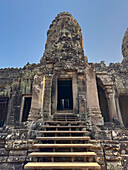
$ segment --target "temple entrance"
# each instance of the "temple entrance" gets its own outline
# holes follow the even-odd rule
[[[0,97],[0,127],[2,127],[3,126],[5,122],[7,117],[8,103],[9,100],[8,97]]]
[[[32,97],[28,96],[23,96],[22,107],[22,121],[21,119],[22,122],[27,121],[27,120],[29,113],[30,110]]]
[[[110,121],[109,116],[108,106],[107,99],[105,95],[105,92],[103,88],[97,83],[98,94],[99,102],[100,107],[101,111],[103,117],[105,122],[109,122]]]
[[[128,96],[124,95],[120,95],[119,98],[119,103],[122,117],[123,121],[125,127],[128,127]]]
[[[57,92],[58,90],[57,103],[57,110],[63,111],[64,110],[73,110],[73,100],[72,85],[72,80],[70,79],[68,80],[58,80],[58,85]]]

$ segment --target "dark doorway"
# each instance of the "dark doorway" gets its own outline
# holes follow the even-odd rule
[[[27,121],[27,120],[29,113],[31,105],[31,101],[32,97],[25,97],[24,102],[23,114],[22,118],[22,122]]]
[[[109,122],[110,121],[109,116],[108,106],[107,99],[105,95],[105,92],[103,88],[98,84],[97,85],[98,93],[99,103],[101,111],[103,117],[105,122]]]
[[[7,117],[8,105],[8,101],[9,101],[8,97],[0,97],[0,127],[2,127],[3,126],[5,122]]]
[[[73,110],[73,101],[72,86],[72,80],[58,80],[58,97],[57,106],[57,110]]]
[[[128,96],[122,95],[120,95],[119,98],[119,103],[122,117],[123,121],[125,127],[128,127]]]

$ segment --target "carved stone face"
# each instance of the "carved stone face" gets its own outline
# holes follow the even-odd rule
[[[65,29],[60,30],[59,36],[55,38],[57,39],[56,40],[52,47],[53,47],[56,52],[60,52],[63,51],[64,53],[65,49],[69,48],[68,49],[73,46],[72,40],[72,36],[70,31],[64,28]]]
[[[64,29],[60,31],[60,36],[61,40],[71,40],[72,38],[70,31],[66,30],[68,29]]]
[[[61,43],[62,45],[67,43],[71,45],[71,46],[75,48],[79,47],[83,48],[83,42],[81,29],[79,25],[75,19],[73,18],[71,14],[65,13],[60,13],[55,19],[50,26],[48,31],[47,34],[47,40],[45,48],[46,50],[48,49],[52,49],[50,48],[55,46],[53,45],[57,46],[56,45]]]
[[[50,26],[48,31],[47,34],[47,40],[46,42],[44,56],[48,59],[46,60],[50,60],[54,57],[61,58],[66,58],[66,55],[67,57],[73,59],[71,58],[75,57],[77,58],[81,56],[84,58],[83,42],[81,29],[79,25],[75,19],[73,18],[71,14],[65,13],[61,13],[57,15],[57,16]],[[43,62],[43,59],[42,60]]]

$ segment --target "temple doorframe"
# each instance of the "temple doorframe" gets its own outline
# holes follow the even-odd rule
[[[32,98],[32,94],[23,94],[22,97],[21,106],[20,113],[20,117],[19,121],[21,124],[22,121],[23,113],[25,102],[25,98],[30,97]]]
[[[54,84],[52,88],[52,91],[54,91],[54,94],[52,96],[52,110],[51,108],[52,115],[57,114],[58,114],[57,106],[58,94],[58,80],[72,80],[72,87],[73,103],[73,107],[72,112],[69,112],[73,114],[78,114],[78,93],[77,80],[77,76],[76,72],[73,72],[72,75],[69,71],[68,73],[66,72],[65,74],[57,75],[54,77],[54,81],[53,85]],[[67,111],[65,110],[64,110],[60,113],[66,113],[63,111]]]

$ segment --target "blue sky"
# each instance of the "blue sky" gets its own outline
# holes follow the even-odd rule
[[[128,26],[128,0],[0,0],[0,68],[9,67],[23,67],[27,62],[32,63],[38,63],[43,54],[46,41],[46,34],[49,26],[58,13],[63,11],[70,12],[80,25],[82,29],[83,35],[85,53],[88,57],[89,62],[99,62],[104,60],[107,65],[111,62],[119,62],[123,59],[122,55],[121,50],[122,39],[126,30]]]

